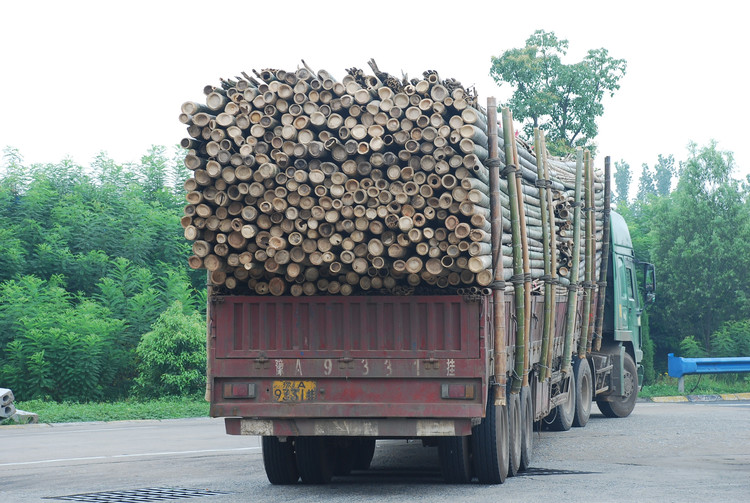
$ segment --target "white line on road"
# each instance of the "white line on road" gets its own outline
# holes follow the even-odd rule
[[[172,455],[198,454],[243,451],[259,451],[262,447],[247,447],[245,448],[217,449],[194,450],[186,451],[172,451],[149,453],[123,454],[108,456],[97,456],[73,458],[65,458],[42,460],[22,462],[4,463],[0,463],[0,467],[55,463],[60,462],[86,461],[93,460],[101,460],[138,457],[169,456]]]

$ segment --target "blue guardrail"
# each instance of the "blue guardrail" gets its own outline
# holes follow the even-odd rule
[[[750,357],[707,358],[690,358],[676,357],[671,352],[668,356],[668,374],[672,377],[679,378],[678,385],[679,392],[684,392],[684,375],[695,374],[736,373],[750,372]]]

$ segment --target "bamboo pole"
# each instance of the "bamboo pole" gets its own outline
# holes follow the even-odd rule
[[[525,313],[524,280],[520,219],[516,179],[517,166],[507,162],[514,159],[513,151],[514,135],[511,111],[505,106],[502,111],[503,132],[506,146],[506,166],[505,170],[510,201],[512,241],[513,245],[513,275],[510,281],[514,284],[515,296],[516,321],[515,366],[511,389],[512,393],[519,393],[522,385],[522,377],[525,364],[524,359],[524,349],[523,345],[525,328]]]
[[[601,265],[598,284],[599,288],[598,294],[597,311],[593,350],[600,351],[603,333],[604,307],[607,285],[608,263],[610,244],[610,223],[611,201],[610,174],[610,156],[605,156],[604,181],[604,197],[602,251],[601,256]]]
[[[585,223],[585,265],[583,289],[583,308],[582,323],[577,352],[580,359],[585,358],[589,328],[591,321],[591,306],[593,298],[593,235],[592,228],[594,213],[592,187],[592,161],[588,150],[584,152],[584,193],[585,205],[584,209]]]
[[[546,364],[546,357],[550,343],[552,310],[555,300],[552,293],[551,273],[550,240],[550,233],[548,225],[546,191],[549,186],[542,183],[538,183],[543,232],[543,256],[545,265],[544,270],[544,315],[541,354],[542,356],[541,361],[543,366],[539,375],[540,380],[545,379],[547,371]],[[545,172],[546,168],[544,158],[542,134],[539,128],[535,128],[535,146],[538,178],[539,182],[547,182]]]
[[[574,229],[573,242],[573,262],[574,266],[570,273],[570,282],[568,286],[568,296],[562,370],[565,373],[571,373],[571,360],[572,344],[575,330],[578,292],[579,261],[580,251],[580,234],[581,206],[583,202],[581,199],[581,191],[582,177],[584,168],[583,153],[582,149],[578,148],[576,152],[576,163],[577,167],[576,178],[576,186],[573,206],[574,210],[573,225]]]
[[[543,374],[545,378],[551,375],[551,371],[553,354],[554,338],[556,333],[556,318],[557,304],[556,299],[558,279],[557,275],[558,265],[555,227],[556,223],[554,209],[552,206],[552,190],[550,185],[546,186],[546,194],[548,205],[550,233],[550,257],[551,291],[552,310],[549,314],[549,339],[546,353],[542,352],[540,360],[543,362]],[[541,136],[542,148],[542,154],[544,158],[544,179],[550,179],[550,170],[547,161],[547,156],[546,141],[544,135]]]
[[[487,102],[488,118],[488,135],[490,139],[489,157],[487,164],[490,171],[490,199],[492,232],[491,233],[493,278],[493,285],[494,357],[493,366],[495,383],[494,402],[496,406],[506,405],[507,368],[506,327],[504,294],[505,290],[504,273],[501,244],[502,240],[502,220],[501,203],[499,195],[499,169],[500,163],[497,144],[497,105],[495,97],[490,97]]]

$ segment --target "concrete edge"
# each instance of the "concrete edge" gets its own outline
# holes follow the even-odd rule
[[[700,395],[688,395],[668,396],[645,398],[642,400],[658,403],[696,402],[732,401],[750,400],[750,393],[734,393],[732,394]]]

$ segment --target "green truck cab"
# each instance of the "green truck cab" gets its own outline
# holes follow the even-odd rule
[[[655,272],[653,264],[641,262],[636,259],[628,227],[623,217],[614,211],[610,214],[611,243],[605,301],[605,313],[601,351],[592,354],[598,379],[595,399],[603,413],[608,416],[625,417],[631,412],[643,379],[642,348],[643,343],[641,317],[643,309],[655,299]],[[639,292],[637,278],[640,266],[643,272],[644,300]],[[607,370],[611,370],[610,378],[606,379]]]

